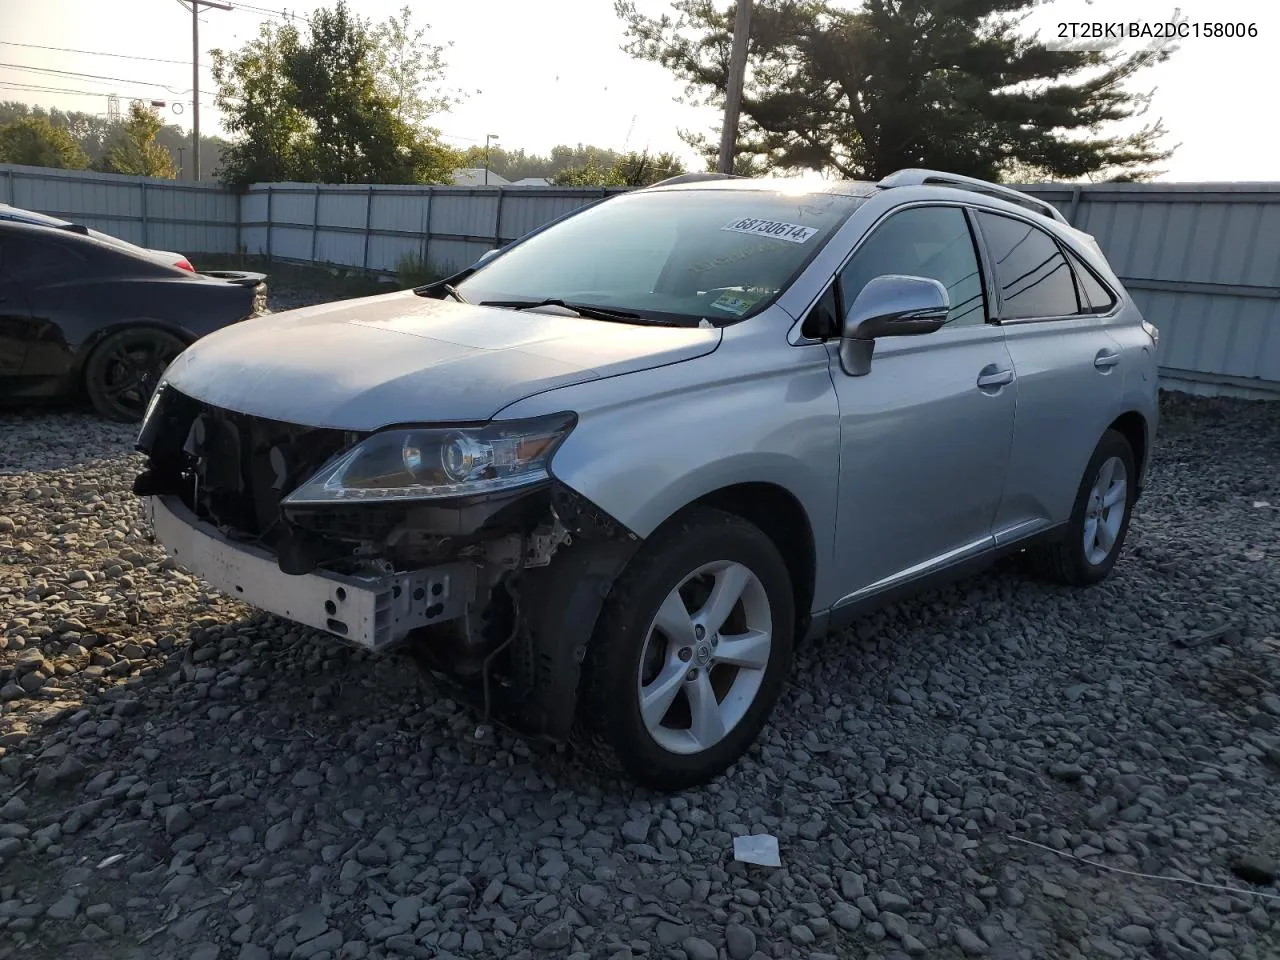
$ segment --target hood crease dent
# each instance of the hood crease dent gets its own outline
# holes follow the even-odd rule
[[[244,414],[315,427],[364,432],[399,423],[484,421],[515,401],[560,387],[645,370],[706,355],[718,347],[723,332],[718,328],[664,327],[605,322],[549,313],[518,311],[429,299],[404,291],[360,300],[339,301],[244,321],[199,339],[173,362],[164,378],[174,389],[205,403]]]

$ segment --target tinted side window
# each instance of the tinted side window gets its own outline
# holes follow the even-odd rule
[[[911,208],[892,215],[877,227],[857,251],[840,276],[841,296],[844,309],[848,309],[867,282],[881,275],[896,274],[926,277],[940,281],[948,290],[951,306],[946,324],[954,326],[983,323],[987,317],[981,271],[968,221],[961,208],[940,206]]]
[[[1023,221],[994,214],[979,213],[981,229],[989,249],[1002,299],[1002,319],[1071,316],[1079,311],[1071,270],[1057,243],[1045,232]]]
[[[1115,303],[1116,297],[1078,257],[1071,257],[1077,281],[1081,313],[1104,313],[1110,310]]]

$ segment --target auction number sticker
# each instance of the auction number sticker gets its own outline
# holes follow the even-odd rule
[[[818,232],[818,228],[761,218],[746,217],[735,220],[721,228],[725,231],[757,236],[762,236],[794,243],[805,243]]]

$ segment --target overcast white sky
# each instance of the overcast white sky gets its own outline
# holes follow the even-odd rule
[[[503,145],[544,152],[557,143],[587,143],[616,148],[670,150],[688,156],[675,131],[680,127],[713,130],[716,116],[673,103],[681,87],[658,66],[635,61],[619,49],[623,36],[611,0],[436,0],[410,3],[417,19],[431,24],[435,42],[451,41],[449,83],[470,93],[468,100],[437,124],[461,148],[496,133]],[[0,0],[0,98],[105,114],[109,95],[191,101],[191,17],[175,0]],[[1157,88],[1151,114],[1163,117],[1177,150],[1162,180],[1280,180],[1275,102],[1280,46],[1280,0],[1182,0],[1182,12],[1192,21],[1257,23],[1256,38],[1187,39],[1171,62],[1137,78],[1136,89]],[[1037,10],[1031,22],[1047,37],[1059,21],[1164,21],[1174,12],[1172,0],[1057,0]],[[243,9],[205,11],[200,28],[203,63],[211,47],[236,47],[255,35],[260,23],[279,20]],[[209,71],[201,70],[202,131],[220,132]],[[404,4],[404,0],[353,0],[352,7],[379,21]],[[252,0],[252,6],[305,13],[327,4],[322,0]],[[128,55],[131,59],[41,49],[21,44]],[[640,8],[657,13],[667,7],[667,0],[640,0]],[[188,105],[180,117],[167,110],[168,118],[187,128],[192,108]],[[15,69],[15,65],[33,66],[60,73]]]

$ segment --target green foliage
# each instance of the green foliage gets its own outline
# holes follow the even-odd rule
[[[608,169],[625,155],[621,152],[596,146],[580,144],[574,145],[557,145],[546,155],[531,153],[522,148],[508,150],[492,144],[488,152],[489,169],[512,181],[530,177],[553,179],[560,173],[593,165]],[[486,162],[486,151],[482,144],[469,148],[460,155],[459,166],[470,168],[483,168]]]
[[[172,179],[175,175],[172,157],[166,149],[157,143],[156,138],[164,123],[150,108],[136,101],[131,104],[128,117],[114,133],[99,167],[105,172]]]
[[[399,285],[403,288],[412,288],[441,279],[444,275],[429,262],[421,252],[415,252],[402,256],[397,263],[396,274]]]
[[[446,73],[445,52],[452,42],[441,45],[429,43],[427,37],[431,26],[414,27],[410,8],[406,6],[398,13],[373,29],[373,39],[376,56],[375,72],[380,86],[391,101],[391,106],[398,119],[416,128],[424,128],[432,117],[450,111],[462,98],[455,93],[444,93],[440,88]]]
[[[85,169],[90,161],[72,135],[64,128],[56,125],[44,116],[30,116],[14,120],[0,127],[0,162],[71,169]]]
[[[298,32],[294,26],[275,27],[264,23],[257,37],[234,52],[211,50],[212,71],[217,90],[215,101],[224,118],[223,124],[233,138],[223,154],[218,176],[228,184],[242,186],[254,182],[278,182],[298,178],[312,149],[312,137],[305,118],[295,104],[291,83],[285,71],[285,59],[299,44]]]
[[[240,186],[251,182],[292,180],[335,183],[449,183],[458,155],[439,141],[438,132],[420,126],[431,113],[449,108],[450,98],[430,95],[429,88],[444,76],[443,47],[424,43],[426,28],[413,30],[407,10],[378,28],[340,1],[332,8],[319,10],[311,19],[306,37],[293,27],[263,26],[258,37],[235,52],[213,51],[213,66],[218,104],[234,137],[219,174],[226,183]]]
[[[1150,98],[1127,90],[1128,84],[1143,69],[1166,60],[1174,49],[1163,41],[1129,53],[1052,49],[1020,30],[1024,16],[1039,0],[863,0],[857,7],[823,0],[756,0],[736,161],[743,172],[817,170],[872,181],[904,167],[929,167],[993,180],[1030,168],[1061,179],[1124,173],[1167,159],[1172,153],[1159,147],[1164,130],[1158,121],[1126,135],[1105,135],[1107,125],[1140,117]],[[640,13],[633,0],[614,0],[628,35],[627,50],[635,57],[661,64],[686,84],[687,100],[700,104],[723,104],[734,17],[733,5],[722,9],[716,0],[675,0],[674,14],[653,18]],[[719,146],[694,133],[682,136],[711,160]]]
[[[111,121],[105,116],[82,112],[43,108],[15,101],[0,101],[0,128],[16,120],[27,118],[43,119],[68,133],[87,157],[89,166],[98,168],[102,166],[107,149],[124,121]],[[191,135],[174,124],[164,124],[156,135],[156,142],[185,167],[191,163]],[[204,169],[211,171],[217,168],[225,142],[221,138],[201,135],[201,161]]]
[[[595,155],[588,155],[583,166],[564,169],[551,179],[556,186],[620,186],[643,187],[685,172],[684,167],[680,160],[670,153],[663,153],[652,156],[646,151],[616,156],[607,164],[600,162]]]

